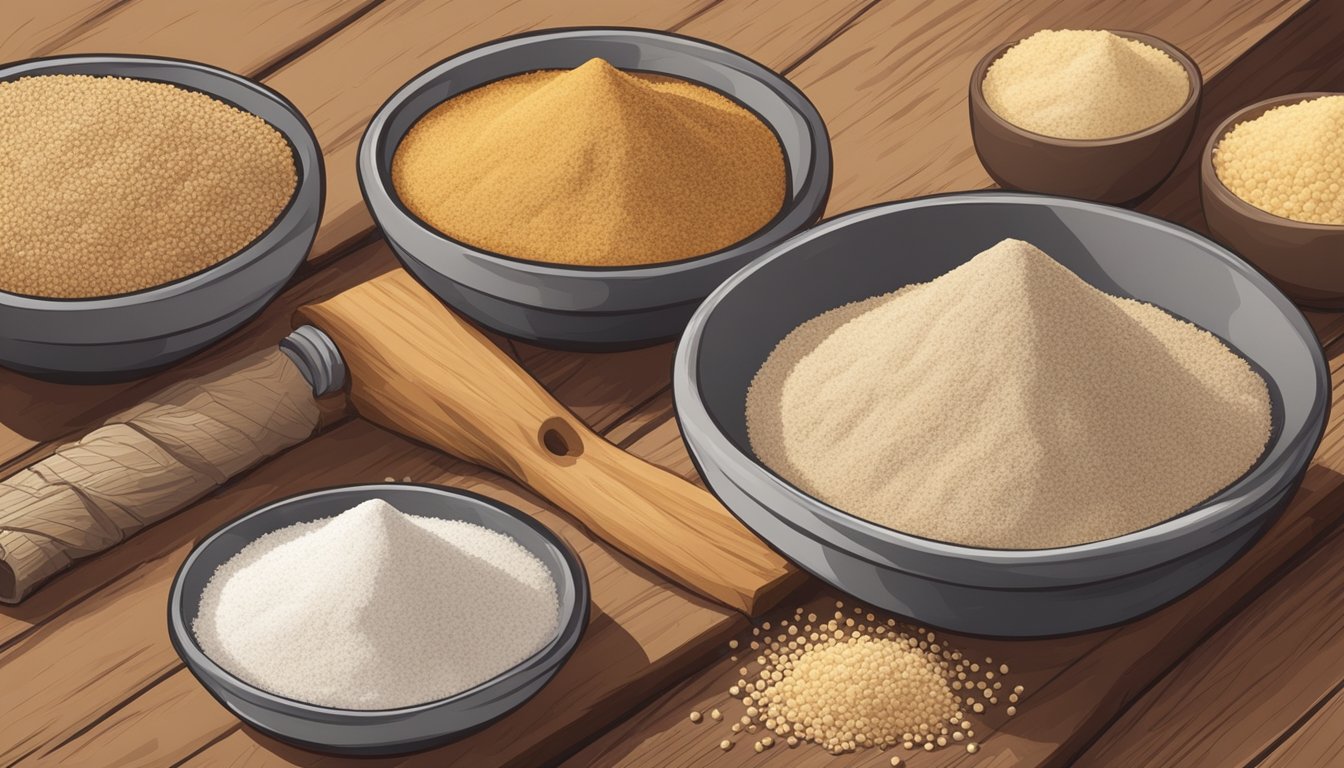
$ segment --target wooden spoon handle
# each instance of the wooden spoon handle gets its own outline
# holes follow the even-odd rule
[[[300,320],[318,326],[334,341],[349,371],[351,399],[360,415],[380,425],[510,476],[559,505],[604,540],[678,583],[706,597],[752,615],[771,607],[799,581],[800,572],[749,532],[706,491],[607,442],[575,417],[484,335],[448,309],[404,271],[396,270],[298,312]]]

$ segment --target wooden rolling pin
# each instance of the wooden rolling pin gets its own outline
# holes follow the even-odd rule
[[[360,415],[379,425],[512,477],[560,506],[609,543],[676,582],[708,598],[753,615],[770,608],[799,581],[801,573],[742,526],[710,493],[609,443],[589,429],[480,332],[447,308],[403,270],[392,271],[321,303],[300,309],[298,319],[321,330],[339,352],[338,361],[314,329],[303,329],[292,340],[309,333],[306,357],[325,356],[319,364],[301,362],[320,395],[319,380],[338,387],[342,372],[330,370],[342,360],[348,372],[350,399]]]

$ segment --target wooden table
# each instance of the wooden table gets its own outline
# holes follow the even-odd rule
[[[779,0],[516,0],[512,2],[380,0],[184,2],[180,0],[47,0],[7,6],[0,28],[0,61],[72,52],[129,52],[194,58],[260,79],[292,99],[307,114],[327,155],[328,197],[323,225],[309,262],[285,293],[260,317],[212,349],[146,381],[75,388],[0,372],[0,463],[10,471],[170,382],[209,370],[280,339],[295,308],[395,267],[358,195],[353,156],[365,123],[390,92],[426,66],[471,45],[531,28],[600,24],[665,28],[730,46],[787,75],[811,96],[828,124],[836,158],[830,214],[875,202],[990,185],[969,140],[964,92],[973,62],[994,43],[1046,27],[1103,27],[1148,31],[1180,45],[1197,60],[1207,80],[1201,127],[1182,167],[1139,209],[1201,229],[1194,156],[1215,123],[1239,105],[1277,93],[1344,89],[1344,0],[1204,0],[1200,2],[1056,0]],[[288,747],[240,724],[195,682],[168,644],[164,614],[169,581],[201,535],[269,499],[325,485],[405,477],[480,491],[531,512],[566,538],[582,556],[594,588],[592,619],[578,653],[539,696],[488,729],[433,753],[356,765],[843,765],[888,765],[889,752],[833,758],[812,747],[751,752],[750,741],[725,754],[717,746],[725,728],[690,724],[687,711],[721,706],[730,721],[742,713],[725,692],[732,676],[726,641],[748,629],[746,618],[698,599],[594,539],[563,513],[506,480],[329,408],[319,436],[245,474],[180,514],[67,572],[20,606],[0,609],[0,765],[338,765],[345,761]],[[1189,596],[1127,626],[1066,638],[1015,642],[951,636],[953,646],[1008,662],[1029,692],[1018,715],[976,725],[982,750],[896,753],[915,765],[1295,766],[1344,765],[1344,527],[1344,410],[1334,418],[1292,509],[1247,555]],[[672,418],[669,345],[609,356],[560,353],[499,341],[582,419],[630,451],[695,480]],[[1338,395],[1344,375],[1344,317],[1313,314],[1313,323],[1328,353]],[[782,608],[832,602],[836,592],[811,582]]]

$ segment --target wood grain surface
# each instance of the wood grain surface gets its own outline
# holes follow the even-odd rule
[[[1206,640],[1132,706],[1075,764],[1080,768],[1120,765],[1196,765],[1243,766],[1256,764],[1309,714],[1336,696],[1344,684],[1344,559],[1339,556],[1344,533],[1338,528],[1310,556]],[[1328,765],[1318,760],[1305,765]]]
[[[262,78],[294,101],[312,122],[326,155],[329,177],[326,214],[309,267],[275,305],[222,344],[146,381],[106,387],[68,388],[0,372],[0,467],[15,467],[155,389],[275,343],[288,329],[293,309],[388,271],[394,261],[374,236],[355,183],[354,151],[367,119],[396,87],[421,69],[466,47],[530,28],[601,23],[669,28],[727,45],[788,74],[818,106],[830,129],[837,164],[830,214],[882,200],[990,185],[971,148],[963,101],[970,67],[989,45],[1047,26],[1102,26],[1143,30],[1174,41],[1197,59],[1209,82],[1201,131],[1239,104],[1276,92],[1339,86],[1340,2],[1207,0],[1199,4],[952,0],[934,2],[694,0],[477,3],[394,0],[328,3],[53,0],[0,32],[0,59],[78,51],[119,50],[192,57]],[[168,645],[162,612],[171,575],[192,545],[215,527],[272,498],[326,484],[400,478],[474,488],[527,510],[572,542],[589,568],[596,611],[580,650],[553,683],[525,707],[466,741],[404,761],[358,761],[362,765],[533,765],[572,756],[571,764],[700,765],[711,761],[845,764],[808,749],[721,753],[703,730],[687,732],[686,707],[724,698],[727,638],[746,629],[743,618],[690,595],[594,539],[575,521],[511,482],[333,410],[321,436],[248,473],[203,501],[62,576],[28,602],[0,615],[0,764],[215,765],[344,765],[342,761],[290,748],[240,725],[190,678]],[[1242,717],[1264,723],[1218,747],[1229,761],[1293,766],[1336,756],[1341,710],[1334,621],[1278,612],[1273,597],[1329,612],[1337,595],[1283,596],[1287,584],[1306,594],[1339,589],[1324,540],[1344,508],[1344,441],[1337,417],[1296,501],[1280,523],[1241,561],[1177,604],[1117,630],[1024,643],[953,637],[966,650],[1008,660],[1030,692],[1017,718],[986,722],[985,749],[973,758],[950,751],[910,757],[911,765],[1064,764],[1076,756],[1199,765],[1202,753],[1152,745],[1132,752],[1143,730],[1110,744],[1104,731],[1151,724],[1170,741],[1204,726],[1238,734]],[[564,353],[499,342],[586,424],[639,456],[698,483],[677,433],[667,385],[672,345],[613,355]],[[1189,225],[1201,225],[1189,161],[1140,208]],[[1189,664],[1222,682],[1202,688],[1223,702],[1257,689],[1283,710],[1241,701],[1224,721],[1167,679],[1197,680]],[[1291,629],[1281,648],[1301,654],[1308,676],[1250,652],[1278,619]],[[1271,691],[1242,667],[1270,676],[1294,675],[1301,692]],[[1313,315],[1312,324],[1328,343],[1344,334],[1341,316]],[[836,599],[832,591],[813,585],[795,599],[820,606]],[[1338,400],[1344,350],[1331,348]]]

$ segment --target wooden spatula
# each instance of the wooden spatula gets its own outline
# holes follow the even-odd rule
[[[350,399],[361,416],[379,425],[512,477],[563,508],[602,539],[680,584],[708,598],[753,615],[771,607],[799,581],[801,573],[742,526],[709,492],[619,449],[590,430],[477,329],[445,307],[405,271],[396,270],[298,312],[298,319],[323,331],[335,345],[348,371]]]

